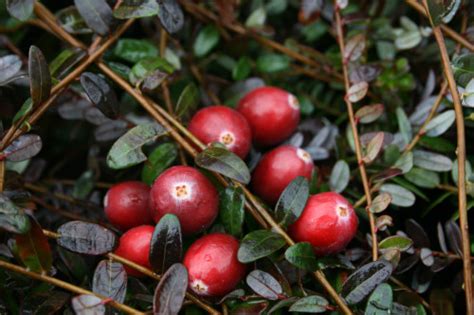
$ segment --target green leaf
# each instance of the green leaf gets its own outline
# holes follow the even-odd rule
[[[384,105],[382,104],[375,104],[371,105],[366,105],[362,107],[355,113],[355,117],[360,123],[365,124],[371,123],[377,120],[384,112]]]
[[[380,260],[366,264],[351,274],[344,283],[341,291],[341,295],[350,306],[360,302],[368,295],[380,284],[385,281],[390,277],[393,270],[393,266],[390,262],[383,260]]]
[[[284,55],[272,53],[267,53],[259,56],[256,62],[256,66],[258,71],[264,73],[273,73],[285,70],[289,68],[290,62],[289,58]]]
[[[200,99],[199,89],[195,83],[189,83],[183,90],[180,95],[176,105],[176,111],[175,109],[176,114],[180,117],[186,116],[188,114],[192,113],[197,107],[199,103]]]
[[[427,3],[431,22],[434,26],[438,25],[442,23],[449,23],[452,19],[456,13],[461,3],[461,0],[428,0]]]
[[[33,12],[34,2],[34,0],[6,0],[6,8],[10,15],[17,19],[21,21],[25,21],[29,19]]]
[[[33,103],[31,98],[28,98],[23,104],[19,111],[16,113],[12,121],[14,123],[15,123],[23,118],[29,114],[33,108]]]
[[[296,220],[301,214],[306,204],[307,200],[309,196],[309,185],[308,181],[305,177],[299,176],[290,182],[290,183],[285,189],[279,198],[275,208],[275,215],[276,219],[281,226],[285,227],[295,222]]]
[[[74,3],[78,11],[88,26],[98,34],[104,36],[110,33],[110,29],[114,19],[112,10],[105,0],[74,0]]]
[[[288,261],[296,267],[310,271],[314,271],[318,268],[318,264],[316,256],[315,256],[313,248],[311,244],[306,242],[302,242],[291,246],[285,251],[285,257],[287,261]]]
[[[194,43],[193,48],[194,54],[198,57],[202,57],[209,53],[218,43],[220,38],[219,32],[216,26],[209,24],[202,29],[198,34]]]
[[[381,193],[375,197],[369,209],[372,213],[378,213],[382,212],[388,207],[392,200],[392,198],[390,194],[386,192]]]
[[[173,73],[174,69],[166,60],[159,57],[154,57],[152,58],[147,58],[143,59],[135,64],[132,68],[129,74],[129,79],[131,84],[136,85],[134,86],[141,84],[144,80],[153,75],[159,72],[163,74],[163,79],[169,74]]]
[[[142,170],[141,177],[142,181],[149,185],[153,184],[155,180],[162,172],[173,164],[177,157],[178,153],[176,145],[173,143],[163,143],[155,148],[149,156],[147,162],[145,162]]]
[[[92,191],[94,187],[94,174],[92,170],[88,170],[81,174],[81,175],[76,181],[74,185],[72,194],[74,198],[81,199],[85,199]]]
[[[332,190],[338,193],[341,193],[347,186],[349,182],[350,176],[350,172],[349,165],[343,160],[338,160],[332,169],[331,174],[329,180],[329,185],[331,189]]]
[[[377,157],[383,148],[384,138],[384,133],[382,132],[377,132],[375,136],[370,140],[366,148],[366,153],[364,157],[363,156],[363,161],[366,163],[370,163],[374,161]]]
[[[410,248],[413,244],[413,242],[410,238],[398,235],[393,235],[395,236],[390,236],[384,239],[379,242],[379,249],[382,251],[392,249],[397,249],[401,251],[405,251]]]
[[[415,196],[412,192],[405,188],[401,186],[393,184],[384,184],[383,186],[382,184],[380,191],[382,192],[386,192],[390,194],[392,198],[392,204],[402,207],[411,207],[415,202],[416,197]]]
[[[52,84],[48,66],[45,59],[43,54],[40,49],[35,46],[31,46],[29,51],[28,64],[28,69],[30,80],[30,92],[32,101],[34,105],[36,105],[44,101],[49,97],[51,89]]]
[[[64,50],[51,62],[49,66],[49,70],[52,76],[57,79],[61,79],[82,60],[86,56],[86,52],[81,49],[77,48],[75,49],[68,49]]]
[[[278,300],[282,294],[283,290],[280,284],[277,279],[276,279],[270,274],[266,272],[259,270],[254,270],[248,274],[246,278],[247,285],[256,293],[261,296],[269,300]]]
[[[251,71],[251,65],[252,67],[251,60],[246,56],[242,56],[232,70],[232,76],[234,80],[238,81],[247,78]]]
[[[411,125],[407,117],[405,112],[401,107],[397,107],[396,112],[396,113],[398,124],[402,137],[406,144],[410,143],[411,140],[413,136],[412,131]]]
[[[390,314],[392,307],[393,298],[393,294],[391,286],[385,283],[382,283],[377,287],[369,297],[365,311],[364,315],[385,315]]]
[[[158,48],[152,43],[150,41],[142,39],[123,38],[118,41],[113,50],[113,54],[118,57],[124,60],[132,63],[136,63],[146,58],[152,58],[158,56],[159,54]]]
[[[212,146],[207,148],[195,157],[195,161],[198,166],[208,170],[213,171],[240,182],[247,185],[250,181],[250,172],[245,162],[236,155],[225,148],[218,146]]]
[[[146,160],[146,156],[142,151],[142,146],[156,140],[160,136],[164,135],[166,132],[162,126],[155,123],[151,123],[147,124],[139,125],[131,129],[114,143],[109,152],[107,158],[107,165],[113,169],[121,169],[136,165]]]
[[[237,237],[241,235],[242,231],[242,227],[244,220],[244,211],[245,197],[240,187],[235,188],[230,186],[221,192],[220,201],[220,217],[226,231],[230,234]]]
[[[0,194],[0,228],[8,231],[14,233],[23,234],[29,231],[31,225],[28,216],[24,212],[24,211],[14,204],[8,197],[1,193]]]
[[[439,154],[423,150],[413,150],[413,163],[417,166],[424,169],[439,172],[444,172],[449,171],[453,168],[453,163],[449,157]]]
[[[457,186],[458,180],[458,175],[459,169],[458,171],[459,166],[458,164],[458,160],[456,159],[453,164],[452,170],[451,173],[453,181]],[[465,168],[465,175],[468,180],[471,176],[472,176],[473,172],[472,166],[468,159],[467,161],[466,159]]]
[[[46,236],[45,236],[41,227],[36,220],[30,219],[30,224],[31,226],[28,232],[24,234],[20,234],[16,235],[15,239],[18,250],[18,255],[25,266],[30,270],[34,272],[47,274],[51,270],[52,264],[52,252]]]
[[[436,137],[442,134],[449,129],[454,122],[455,120],[455,114],[454,110],[448,110],[438,115],[428,123],[425,127],[425,131],[427,136],[432,137]]]
[[[88,26],[84,20],[75,6],[69,6],[56,12],[56,17],[61,27],[67,32],[74,35],[85,34],[89,34],[93,32]]]
[[[416,185],[420,187],[427,188],[433,188],[437,187],[440,183],[440,178],[438,174],[434,172],[419,168],[413,167],[408,173],[404,174],[404,176],[407,180]]]
[[[265,22],[267,13],[264,7],[259,7],[250,14],[245,23],[246,28],[247,27],[254,28],[258,28],[263,26]]]
[[[255,261],[259,259],[267,256],[273,253],[283,247],[286,243],[282,236],[273,232],[266,230],[257,230],[247,234],[242,240],[238,252],[238,260],[243,263],[247,263]]]
[[[172,214],[165,214],[160,220],[156,226],[151,240],[150,247],[149,261],[154,271],[160,274],[164,273],[170,266],[181,261],[182,257],[182,236],[180,223],[178,217]]]
[[[290,312],[317,313],[327,312],[329,303],[324,297],[320,296],[312,295],[314,296],[307,296],[300,299],[292,305],[289,309]]]
[[[158,14],[159,8],[156,0],[123,0],[118,7],[114,10],[113,14],[115,18],[122,19],[138,18],[154,16]]]
[[[451,65],[455,79],[457,83],[464,87],[468,84],[468,82],[474,78],[474,53],[471,52],[466,54],[455,56],[452,61]]]
[[[410,171],[413,167],[413,153],[410,151],[401,155],[397,160],[394,165],[394,167],[400,169],[404,174]]]

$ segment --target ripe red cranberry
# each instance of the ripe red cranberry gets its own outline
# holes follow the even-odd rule
[[[195,114],[191,120],[189,126],[189,131],[205,144],[209,144],[213,142],[219,142],[225,145],[228,149],[236,154],[243,159],[247,156],[251,146],[251,132],[249,124],[243,116],[237,111],[225,106],[211,106],[202,109]]]
[[[211,182],[201,173],[197,170],[191,167],[185,166],[174,166],[165,171],[157,178],[152,187],[150,197],[152,217],[156,223],[166,214],[169,213],[176,215],[179,219],[183,234],[187,235],[199,232],[210,226],[218,214],[218,192]]]
[[[300,217],[289,228],[290,235],[298,242],[308,242],[312,244],[316,255],[325,255],[337,253],[343,249],[352,240],[356,233],[358,225],[358,219],[351,204],[345,198],[339,194],[334,192],[323,192],[310,197]]]
[[[147,268],[151,268],[149,261],[150,244],[154,230],[154,227],[150,225],[144,225],[135,227],[129,230],[122,235],[119,241],[119,245],[114,253],[117,255],[127,259]],[[125,269],[130,276],[142,276],[143,274],[126,266]]]
[[[271,205],[275,204],[278,200],[281,194],[288,184],[294,179],[299,176],[303,176],[310,180],[314,166],[310,154],[303,149],[288,145],[275,148],[264,155],[257,165],[252,176],[252,189],[258,196]]]
[[[193,243],[189,248],[185,255],[184,262],[189,274],[189,285],[192,290],[198,294],[204,296],[221,296],[226,294],[235,288],[245,275],[246,270],[246,266],[237,260],[237,255],[239,244],[238,240],[229,235],[220,233],[214,233],[202,237]]]
[[[149,198],[150,188],[144,183],[136,181],[126,181],[112,186],[107,193],[104,199],[104,208],[106,216],[113,225],[122,230],[127,230],[133,227],[153,222],[149,208]]]
[[[297,98],[293,95],[284,90],[274,87],[261,87],[253,90],[240,100],[237,109],[248,121],[251,128],[253,139],[257,145],[268,146],[277,144],[288,138],[295,130],[299,122],[300,116],[299,104]]]

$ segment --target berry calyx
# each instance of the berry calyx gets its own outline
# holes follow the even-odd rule
[[[191,245],[186,253],[184,260],[184,264],[188,271],[190,288],[199,295],[206,296],[222,296],[232,291],[245,275],[246,271],[246,266],[237,260],[237,255],[239,244],[238,240],[229,235],[221,233],[214,233],[202,237],[196,241]]]
[[[150,197],[151,212],[154,221],[158,222],[165,214],[170,213],[176,215],[180,222],[183,234],[188,235],[200,232],[211,225],[218,213],[218,192],[211,182],[201,173],[197,170],[191,167],[185,166],[174,166],[162,173],[156,180],[151,188]]]
[[[317,255],[327,255],[337,253],[344,249],[349,242],[353,239],[356,233],[358,225],[358,219],[351,204],[340,194],[333,192],[324,192],[309,197],[308,201],[300,217],[289,228],[289,234],[298,242],[307,242],[311,243]]]
[[[271,205],[274,205],[278,200],[281,194],[288,184],[294,179],[299,176],[303,176],[310,180],[314,166],[313,162],[309,153],[302,149],[288,145],[275,148],[264,155],[257,165],[253,173],[251,185],[253,190],[258,196]]]
[[[285,140],[296,130],[300,117],[300,111],[297,98],[293,95],[282,89],[274,87],[261,87],[253,90],[241,99],[237,107],[237,109],[247,120],[251,128],[253,139],[256,144],[263,146],[269,146],[277,144]]]
[[[149,208],[149,198],[150,188],[144,183],[136,181],[126,181],[112,186],[108,191],[104,199],[104,208],[105,214],[109,221],[116,227],[124,231],[137,226],[152,223],[152,219]]]
[[[150,245],[152,237],[154,231],[154,227],[150,225],[144,225],[136,227],[129,230],[120,237],[119,244],[114,253],[117,255],[127,259],[147,268],[151,268],[149,261]],[[143,276],[143,274],[136,270],[126,266],[125,269],[130,276]]]
[[[251,130],[249,125],[245,118],[237,111],[225,106],[217,105],[204,108],[198,111],[191,120],[189,126],[189,131],[205,144],[209,144],[213,142],[219,142],[225,145],[228,149],[236,154],[243,159],[247,156],[251,147]]]

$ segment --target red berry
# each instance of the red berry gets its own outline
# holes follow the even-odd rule
[[[176,215],[179,219],[183,234],[187,235],[199,232],[210,226],[218,214],[218,192],[211,182],[201,173],[197,170],[191,167],[185,166],[174,166],[165,171],[157,178],[152,187],[150,196],[151,206],[151,210],[154,221],[158,222],[164,214],[170,213]]]
[[[299,104],[297,98],[293,95],[284,90],[274,87],[261,87],[253,90],[240,100],[237,109],[247,120],[251,128],[253,139],[257,144],[264,146],[269,146],[277,144],[288,138],[295,130],[299,122],[300,116]]]
[[[120,256],[147,268],[151,268],[149,261],[150,244],[154,230],[154,227],[150,225],[144,225],[136,227],[129,230],[122,235],[119,241],[119,245],[115,251],[116,255]],[[130,276],[142,276],[143,274],[126,266],[125,269]]]
[[[152,219],[149,208],[149,197],[150,189],[146,184],[136,181],[126,181],[112,186],[107,193],[104,199],[104,208],[106,216],[113,225],[122,230],[127,230],[136,226],[152,223]]]
[[[345,198],[339,194],[334,192],[324,192],[310,197],[300,217],[289,228],[290,235],[298,242],[308,242],[312,244],[316,254],[321,255],[335,254],[345,248],[348,243],[352,240],[356,233],[358,225],[358,219],[351,204]]]
[[[310,180],[314,166],[310,155],[305,150],[288,145],[275,148],[264,155],[257,165],[252,176],[252,187],[254,192],[265,201],[272,205],[277,202],[281,194],[288,184],[294,179],[299,176],[303,176]]]
[[[211,106],[202,109],[195,114],[191,120],[189,126],[189,131],[205,144],[209,144],[213,142],[220,142],[225,145],[228,149],[244,159],[250,150],[251,144],[251,132],[249,124],[243,116],[238,112],[226,106]]]
[[[199,295],[208,296],[221,296],[226,294],[235,288],[245,275],[246,270],[246,266],[238,261],[237,256],[239,245],[239,241],[230,235],[219,233],[214,233],[202,237],[193,243],[189,248],[185,255],[184,262],[189,274],[189,285],[191,289]]]

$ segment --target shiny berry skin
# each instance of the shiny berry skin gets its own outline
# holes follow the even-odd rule
[[[144,183],[136,181],[126,181],[112,186],[107,193],[104,199],[104,208],[105,214],[109,221],[116,227],[124,231],[133,227],[151,223],[153,222],[149,208],[149,198],[150,188]]]
[[[127,259],[140,265],[147,268],[151,268],[149,261],[150,246],[152,235],[154,231],[154,227],[150,225],[142,225],[131,229],[124,233],[120,238],[118,246],[114,253],[117,255]],[[130,276],[143,276],[143,274],[129,267],[125,266],[125,269]]]
[[[311,156],[303,149],[288,145],[284,145],[276,148],[270,151],[264,155],[257,165],[252,175],[252,180],[251,185],[253,190],[258,196],[271,205],[275,204],[283,191],[292,180],[299,176],[303,176],[310,180],[314,166]]]
[[[218,213],[218,207],[219,203],[217,190],[209,180],[204,175],[194,168],[186,166],[174,166],[162,173],[155,181],[152,187],[150,195],[151,213],[155,222],[158,222],[165,214],[170,213],[176,215],[180,222],[183,234],[188,235],[202,231],[211,225]]]
[[[194,115],[189,124],[189,131],[193,134],[206,145],[215,142],[219,142],[225,145],[231,151],[243,159],[246,157],[250,150],[252,140],[250,126],[244,117],[237,111],[228,107],[218,105],[204,108],[199,111]]]
[[[300,117],[300,112],[298,100],[295,96],[282,89],[274,87],[261,87],[253,90],[242,98],[237,106],[237,110],[246,118],[249,123],[254,141],[257,145],[266,146],[270,146],[280,143],[289,137],[296,129],[298,125]]]
[[[237,260],[237,255],[239,244],[238,240],[229,235],[221,233],[215,233],[204,236],[197,240],[191,245],[186,253],[183,264],[187,267],[189,278],[189,285],[192,290],[198,294],[204,296],[222,296],[232,291],[245,275],[246,271],[246,266]]]
[[[289,234],[298,242],[308,242],[312,244],[316,255],[326,255],[338,253],[345,248],[348,243],[352,240],[356,233],[358,225],[358,219],[351,204],[345,198],[339,194],[334,192],[324,192],[309,197],[308,201],[300,217],[289,228]]]

